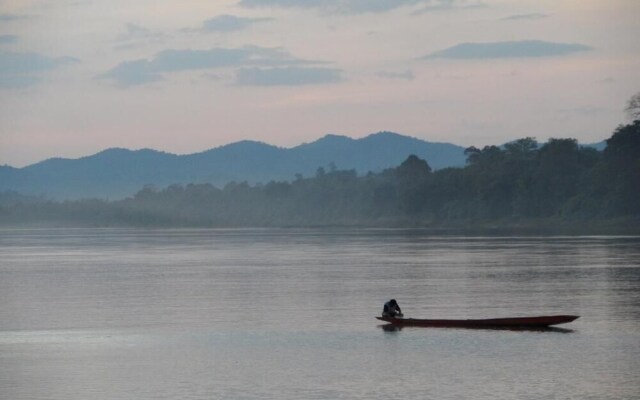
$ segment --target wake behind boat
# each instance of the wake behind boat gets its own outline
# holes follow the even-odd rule
[[[480,319],[424,319],[402,318],[384,316],[382,317],[375,317],[379,320],[387,322],[395,326],[434,327],[476,328],[545,328],[550,326],[568,323],[576,320],[580,316],[570,315],[553,315],[549,316],[520,317],[508,318]]]

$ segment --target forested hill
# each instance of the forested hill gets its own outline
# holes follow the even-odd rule
[[[84,200],[58,203],[34,199],[23,199],[17,195],[0,202],[0,225],[48,224],[82,226],[186,226],[209,227],[318,226],[368,226],[467,227],[476,225],[507,226],[535,226],[539,224],[556,227],[564,225],[583,226],[587,224],[612,227],[614,232],[640,232],[640,120],[616,129],[603,151],[581,146],[573,139],[553,139],[541,146],[529,137],[500,146],[466,149],[467,163],[465,167],[433,170],[427,160],[411,154],[397,167],[359,177],[354,170],[328,170],[318,168],[313,178],[299,178],[292,181],[271,181],[265,184],[230,183],[221,188],[208,184],[172,185],[162,190],[146,187],[133,197],[119,201]]]
[[[178,155],[146,149],[134,151],[123,149],[109,149],[94,155],[77,159],[51,159],[23,168],[0,167],[0,192],[11,191],[31,195],[42,195],[56,199],[72,199],[93,197],[115,199],[133,195],[137,190],[146,185],[165,187],[171,184],[208,183],[221,187],[232,181],[240,182],[245,181],[252,184],[274,180],[292,180],[298,175],[309,177],[314,175],[318,167],[347,170],[354,169],[361,175],[370,171],[377,172],[397,165],[411,153],[428,160],[434,169],[465,165],[464,148],[453,144],[429,142],[389,132],[381,132],[356,140],[344,136],[328,135],[314,142],[287,149],[253,141],[241,141],[199,153],[187,155]]]

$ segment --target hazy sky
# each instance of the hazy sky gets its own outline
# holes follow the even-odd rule
[[[151,148],[180,154],[200,151],[247,138],[290,148],[331,133],[358,138],[384,129],[428,140],[480,146],[533,135],[541,142],[551,137],[573,137],[585,143],[606,139],[617,125],[625,122],[624,104],[640,87],[640,0],[200,0],[108,0],[0,0],[0,164],[22,166],[54,156],[79,157],[110,147]]]

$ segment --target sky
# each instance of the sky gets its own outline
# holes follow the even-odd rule
[[[583,144],[607,139],[618,125],[627,122],[624,111],[627,100],[640,90],[640,0],[175,0],[0,0],[0,165],[24,166],[52,157],[79,158],[114,146],[132,149],[149,148],[179,154],[195,153],[241,140],[256,140],[283,147],[292,147],[331,134],[360,138],[379,131],[391,131],[433,142],[448,142],[464,146],[493,145],[524,137],[535,137],[540,143],[550,138],[575,138]]]

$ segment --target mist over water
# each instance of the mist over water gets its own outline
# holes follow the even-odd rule
[[[384,398],[473,399],[528,398],[610,399],[631,398],[640,392],[640,237],[482,237],[436,236],[414,230],[225,230],[35,229],[0,231],[0,391],[6,399],[145,399]],[[408,318],[475,318],[577,313],[581,318],[557,331],[512,331],[416,328],[390,332],[380,328],[376,317],[386,299],[396,298]]]

